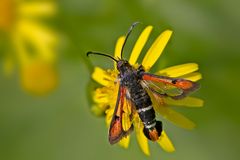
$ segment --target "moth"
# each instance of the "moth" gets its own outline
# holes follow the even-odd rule
[[[124,137],[128,135],[133,129],[133,125],[126,131],[123,130],[123,107],[127,105],[131,106],[131,114],[129,118],[131,119],[133,118],[133,114],[137,112],[144,126],[143,131],[144,135],[151,141],[157,141],[161,135],[163,129],[162,122],[156,119],[155,111],[153,107],[153,98],[159,103],[163,103],[160,101],[165,97],[169,97],[173,99],[181,99],[199,88],[199,84],[196,83],[189,80],[177,78],[172,78],[164,76],[155,75],[145,71],[144,67],[141,64],[138,68],[134,68],[126,59],[125,61],[122,57],[123,49],[132,30],[136,25],[137,23],[132,24],[127,33],[121,51],[121,58],[115,58],[107,54],[96,52],[91,51],[87,53],[87,57],[92,54],[104,56],[112,59],[117,65],[117,69],[119,72],[118,76],[116,80],[119,85],[118,94],[115,109],[110,125],[108,135],[110,144],[114,144],[120,141]]]

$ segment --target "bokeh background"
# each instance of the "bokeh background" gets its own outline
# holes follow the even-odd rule
[[[239,0],[204,0],[200,1],[162,0],[121,0],[117,1],[107,0],[60,0],[56,1],[18,0],[0,0],[0,63],[1,67],[0,74],[0,160],[46,160],[113,159],[117,160],[128,159],[148,159],[211,160],[216,159],[221,160],[228,159],[235,160],[240,158],[240,120],[239,116],[240,66],[240,19]],[[172,29],[174,33],[162,56],[153,70],[165,67],[188,62],[195,62],[199,64],[203,78],[200,82],[202,87],[194,96],[204,99],[205,103],[203,108],[193,109],[189,108],[185,109],[180,107],[180,111],[196,122],[198,128],[189,131],[179,128],[168,122],[164,122],[166,129],[176,148],[175,153],[165,153],[156,143],[150,143],[151,156],[147,157],[141,152],[133,133],[129,149],[125,150],[117,145],[111,146],[107,140],[107,131],[104,118],[94,116],[90,111],[91,103],[91,89],[94,85],[91,81],[90,75],[94,66],[98,65],[104,68],[110,68],[113,64],[108,59],[97,57],[86,58],[86,52],[90,50],[100,51],[113,54],[115,43],[118,37],[125,34],[131,24],[137,20],[143,23],[134,31],[127,45],[124,57],[128,57],[131,47],[142,29],[147,25],[153,25],[154,29],[149,41],[148,47],[156,36],[166,29]]]

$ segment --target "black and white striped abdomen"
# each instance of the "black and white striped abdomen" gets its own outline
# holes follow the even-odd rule
[[[130,93],[132,99],[135,104],[137,112],[138,112],[139,116],[143,123],[145,128],[147,129],[151,129],[155,128],[156,122],[155,116],[155,112],[152,106],[152,104],[151,100],[149,96],[142,86],[139,84],[135,84],[131,86]]]

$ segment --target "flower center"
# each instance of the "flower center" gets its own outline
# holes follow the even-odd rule
[[[0,3],[0,30],[7,31],[9,31],[11,29],[14,19],[15,12],[14,14],[15,8],[15,1],[13,0],[1,0]]]

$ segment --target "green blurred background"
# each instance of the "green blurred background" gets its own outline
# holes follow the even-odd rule
[[[58,10],[56,16],[45,22],[49,27],[59,33],[59,44],[56,53],[58,61],[56,66],[59,74],[59,85],[55,90],[45,96],[35,96],[23,90],[19,81],[20,72],[15,72],[10,78],[5,76],[2,70],[0,76],[0,160],[52,160],[109,159],[121,160],[126,159],[149,159],[210,160],[239,159],[240,145],[239,91],[240,87],[239,65],[240,61],[240,2],[236,0],[204,0],[200,1],[160,0],[124,0],[120,1],[104,0],[57,0],[56,2]],[[98,65],[104,68],[112,67],[112,62],[107,59],[99,57],[86,58],[85,53],[90,50],[99,51],[113,54],[115,43],[118,37],[125,34],[131,24],[139,20],[142,24],[133,33],[127,45],[125,57],[129,55],[130,49],[142,29],[147,25],[153,25],[154,29],[149,41],[148,47],[156,36],[166,29],[172,29],[174,33],[162,56],[154,69],[190,62],[195,62],[199,64],[203,78],[200,82],[202,87],[194,96],[204,99],[205,103],[204,107],[196,109],[186,108],[179,108],[181,112],[196,122],[197,128],[192,131],[181,129],[168,122],[164,123],[167,132],[175,145],[176,149],[175,153],[165,153],[156,143],[150,143],[151,156],[147,157],[142,153],[133,134],[129,148],[125,150],[117,145],[111,146],[108,142],[107,133],[104,118],[95,117],[90,111],[90,94],[91,82],[90,75],[94,66]],[[5,46],[1,44],[1,53]]]

